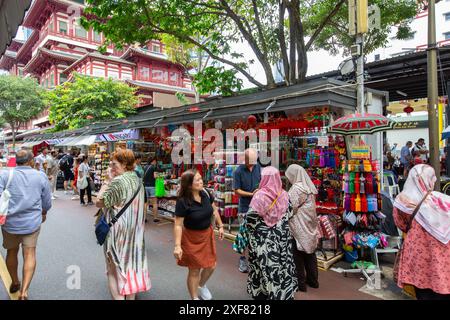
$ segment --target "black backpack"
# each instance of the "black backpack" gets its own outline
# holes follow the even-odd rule
[[[69,157],[68,155],[64,155],[60,160],[59,162],[59,166],[60,170],[65,171],[69,170],[70,168]]]

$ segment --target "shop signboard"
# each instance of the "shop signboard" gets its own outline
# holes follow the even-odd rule
[[[101,141],[114,142],[119,141],[138,140],[139,138],[139,130],[135,129],[128,129],[120,132],[105,134],[100,135],[100,139]]]
[[[423,128],[427,128],[428,126],[428,122],[426,121],[397,121],[393,128],[396,129],[410,129]]]

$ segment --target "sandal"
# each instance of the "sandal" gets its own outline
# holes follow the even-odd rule
[[[28,297],[26,296],[21,296],[17,299],[20,300],[28,300]]]
[[[9,291],[12,295],[13,294],[17,292],[21,289],[21,284],[19,283],[17,284],[11,284]]]

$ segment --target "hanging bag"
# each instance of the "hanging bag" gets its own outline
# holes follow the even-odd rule
[[[9,201],[11,197],[11,195],[8,189],[12,180],[14,172],[14,169],[10,169],[8,180],[6,186],[1,195],[0,200],[0,225],[4,225],[6,222],[6,218],[8,213],[9,207]]]
[[[395,259],[393,271],[393,279],[395,283],[398,283],[399,270],[399,266],[401,262],[403,249],[404,242],[406,239],[408,233],[412,225],[412,223],[421,206],[425,200],[432,191],[431,189],[422,199],[413,212],[412,215],[410,222],[409,222],[405,231],[406,235],[404,238],[403,242],[400,247]]]
[[[155,196],[159,198],[165,196],[165,192],[164,179],[162,178],[157,178],[155,182]]]
[[[106,218],[106,216],[102,209],[97,213],[101,215],[95,227],[95,234],[99,245],[103,245],[109,232],[111,227],[117,222],[120,217],[124,213],[134,200],[139,193],[139,192],[141,188],[141,184],[139,184],[137,190],[133,196],[119,212],[111,221],[112,222],[107,223]]]

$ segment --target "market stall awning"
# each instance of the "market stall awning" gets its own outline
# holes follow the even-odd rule
[[[31,4],[32,0],[0,0],[0,56],[5,52],[6,48],[11,42],[12,39],[16,34],[19,26],[22,22],[26,12]]]
[[[71,143],[72,146],[89,146],[95,143],[97,138],[97,136],[95,135],[91,135],[89,136],[82,136],[78,139],[72,142]]]
[[[32,142],[25,142],[21,144],[21,147],[24,148],[31,148],[42,143],[43,142],[45,141],[34,141]]]

